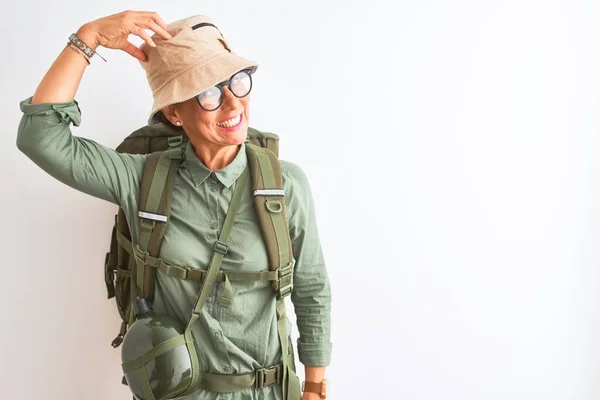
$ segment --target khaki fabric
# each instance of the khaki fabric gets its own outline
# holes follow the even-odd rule
[[[235,73],[243,69],[250,68],[256,70],[259,65],[255,62],[244,58],[234,53],[231,45],[222,35],[218,28],[208,16],[196,15],[168,24],[168,31],[173,38],[166,40],[155,33],[152,37],[157,47],[151,47],[145,41],[140,47],[147,56],[147,60],[139,62],[145,70],[149,85],[153,93],[154,103],[148,123],[157,122],[156,113],[166,106],[187,100],[217,84],[228,79]]]

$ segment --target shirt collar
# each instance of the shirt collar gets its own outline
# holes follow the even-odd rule
[[[212,171],[208,169],[198,157],[191,142],[188,142],[185,152],[186,161],[195,185],[198,186],[202,184],[212,174],[216,176],[217,178],[225,187],[229,188],[243,172],[247,165],[246,148],[246,144],[242,143],[234,160],[229,164],[223,168],[217,171]]]

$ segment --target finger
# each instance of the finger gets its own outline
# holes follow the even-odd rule
[[[151,13],[151,19],[156,23],[166,32],[170,39],[172,35],[168,34],[168,27],[167,25],[159,14],[155,13]]]
[[[123,48],[122,49],[122,50],[136,58],[141,61],[147,61],[147,57],[145,53],[139,48],[130,42],[127,42]]]
[[[157,13],[153,12],[141,12],[139,16],[140,18],[136,20],[136,24],[152,30],[161,36],[165,39],[171,39],[172,37],[168,32],[168,28],[164,21]]]
[[[133,29],[133,33],[137,35],[143,39],[145,41],[152,47],[156,47],[155,43],[145,30],[143,27],[137,26],[137,27]]]
[[[165,30],[160,26],[153,20],[151,20],[148,24],[148,28],[150,29],[161,36],[165,39],[168,40],[168,39],[172,39],[172,36]]]

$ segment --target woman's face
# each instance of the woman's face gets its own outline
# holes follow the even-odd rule
[[[207,111],[201,108],[196,99],[192,98],[176,105],[167,107],[165,111],[168,119],[175,124],[178,120],[194,146],[206,146],[210,147],[236,145],[242,144],[246,140],[248,125],[250,96],[239,98],[233,95],[227,85],[223,89],[223,101],[221,106],[213,111]]]

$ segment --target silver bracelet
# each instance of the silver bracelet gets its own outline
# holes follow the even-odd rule
[[[89,58],[96,54],[106,62],[107,60],[102,57],[102,56],[92,49],[85,43],[80,39],[77,37],[75,33],[73,33],[69,38],[69,43],[74,45],[79,49]]]

